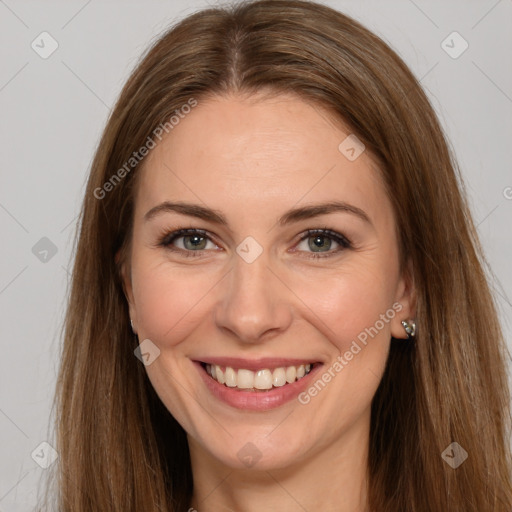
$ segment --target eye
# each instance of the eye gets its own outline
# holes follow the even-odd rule
[[[186,256],[200,256],[203,250],[214,249],[219,248],[212,241],[205,231],[191,228],[182,229],[166,234],[161,240],[159,245],[163,246],[173,251],[180,252]],[[208,243],[211,243],[210,247],[208,247]]]
[[[328,229],[314,229],[312,230],[308,230],[297,245],[296,248],[307,253],[310,251],[307,257],[315,258],[328,257],[352,247],[350,242],[344,235]],[[334,250],[330,250],[333,248],[334,243]]]

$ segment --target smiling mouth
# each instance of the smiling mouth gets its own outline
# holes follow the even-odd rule
[[[286,386],[295,382],[301,379],[311,372],[317,363],[304,364],[300,365],[279,367],[271,369],[267,368],[255,371],[244,369],[238,369],[230,367],[224,367],[214,364],[201,363],[201,365],[206,372],[212,379],[228,388],[233,388],[242,391],[263,392]]]

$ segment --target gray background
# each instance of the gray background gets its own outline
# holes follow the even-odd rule
[[[0,363],[0,512],[30,511],[35,506],[38,481],[47,473],[30,454],[40,454],[39,460],[49,462],[50,451],[39,444],[53,439],[50,424],[51,404],[58,365],[60,334],[68,283],[72,241],[87,172],[109,111],[142,50],[171,23],[208,3],[204,1],[31,1],[0,0],[0,31],[2,58],[0,73],[1,186],[0,191],[1,262],[0,273],[0,317],[2,353]],[[508,342],[512,347],[511,325],[512,311],[512,243],[510,233],[512,214],[512,63],[512,0],[434,1],[418,0],[368,1],[334,1],[324,2],[354,17],[385,39],[401,55],[425,87],[442,122],[463,171],[474,216],[489,261],[495,276],[496,295]],[[447,54],[441,43],[455,30],[468,42],[469,48],[456,59]],[[30,47],[33,41],[42,47],[40,33],[47,30],[60,46],[45,60]],[[461,50],[461,41],[450,37],[445,44],[455,53]]]

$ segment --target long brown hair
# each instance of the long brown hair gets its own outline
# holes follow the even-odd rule
[[[382,40],[349,17],[319,4],[296,0],[263,0],[197,12],[178,23],[150,48],[128,80],[110,116],[94,159],[81,212],[56,399],[57,450],[60,456],[56,481],[59,511],[82,512],[93,510],[152,512],[156,510],[181,512],[189,507],[193,489],[186,433],[161,403],[148,380],[145,369],[133,353],[138,343],[130,331],[128,309],[119,273],[120,263],[129,261],[130,244],[136,177],[145,161],[125,167],[133,153],[146,144],[149,136],[191,99],[200,103],[212,94],[251,93],[265,89],[296,94],[327,109],[354,132],[378,162],[397,221],[402,264],[410,266],[417,294],[417,335],[414,343],[392,341],[387,369],[372,404],[369,464],[369,507],[376,512],[511,511],[512,499],[509,440],[510,400],[505,367],[505,346],[484,269],[486,265],[463,193],[461,176],[429,101],[407,66]],[[441,455],[455,441],[468,453],[468,458],[454,470]]]

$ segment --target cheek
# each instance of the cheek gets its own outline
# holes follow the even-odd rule
[[[184,339],[198,322],[200,318],[204,317],[208,294],[214,289],[221,276],[214,276],[206,272],[195,271],[191,269],[173,268],[168,262],[155,264],[149,258],[144,261],[141,257],[140,261],[134,262],[133,271],[133,287],[138,323],[143,337],[150,339],[159,345],[174,346]]]
[[[359,339],[364,341],[364,333],[371,339],[378,336],[384,339],[390,336],[390,321],[397,312],[392,308],[394,293],[394,273],[389,269],[385,272],[372,270],[372,266],[368,265],[357,266],[347,265],[335,273],[331,272],[321,276],[317,273],[311,274],[308,279],[304,273],[300,280],[296,279],[294,288],[304,304],[303,312],[309,319],[341,353],[348,350],[353,340]]]

